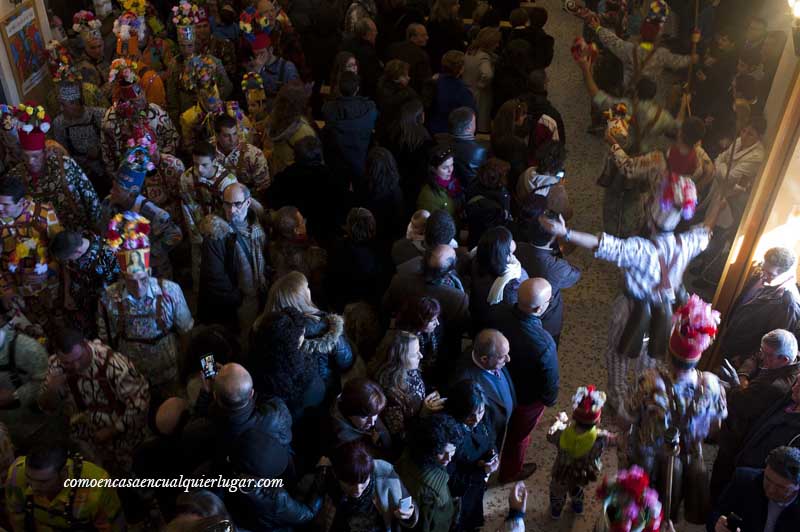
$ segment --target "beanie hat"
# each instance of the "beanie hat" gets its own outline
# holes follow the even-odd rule
[[[84,44],[84,45],[94,40],[102,40],[103,38],[100,30],[102,25],[101,21],[96,18],[95,14],[91,11],[85,10],[81,10],[73,15],[73,24],[72,28],[80,37]]]
[[[16,123],[20,145],[23,150],[35,151],[45,149],[46,134],[49,130],[51,125],[51,121],[43,106],[30,103],[23,103],[16,107],[15,113]]]
[[[606,395],[604,392],[597,390],[594,385],[585,386],[579,387],[572,399],[573,413],[573,419],[582,424],[593,425],[599,422],[603,407],[606,401]]]
[[[289,462],[289,455],[287,449],[274,438],[263,431],[256,428],[251,428],[243,433],[234,441],[229,458],[231,465],[237,472],[249,474],[261,478],[277,478],[284,473]]]
[[[699,362],[703,352],[711,345],[717,332],[717,327],[720,322],[720,313],[712,308],[711,304],[704,301],[696,294],[692,294],[686,304],[677,309],[673,316],[673,328],[669,343],[669,349],[672,356],[685,363],[692,364]]]
[[[693,175],[697,168],[698,164],[698,160],[696,152],[694,149],[690,149],[686,154],[681,153],[680,149],[674,146],[671,146],[668,152],[667,159],[667,165],[670,172],[673,173],[685,176],[689,176]]]
[[[148,219],[134,212],[128,211],[116,215],[110,220],[106,236],[106,241],[110,248],[117,253],[117,258],[122,272],[128,274],[138,273],[143,271],[149,273],[150,264],[150,245],[148,236],[150,232],[150,223]]]

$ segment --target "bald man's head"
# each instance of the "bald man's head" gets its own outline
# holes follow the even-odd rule
[[[500,371],[510,359],[509,355],[510,349],[509,343],[505,336],[499,331],[495,329],[484,329],[477,335],[473,344],[473,359],[484,369],[492,371]]]
[[[157,410],[155,418],[155,426],[159,433],[163,435],[171,435],[175,433],[179,426],[184,413],[188,412],[189,404],[187,400],[179,397],[171,397],[162,403]]]
[[[527,314],[540,316],[546,311],[549,306],[552,295],[552,288],[550,284],[546,279],[540,278],[530,278],[521,284],[518,291],[518,308]]]
[[[448,245],[438,245],[427,249],[424,257],[424,272],[428,280],[436,280],[440,279],[445,275],[452,271],[455,267],[456,261],[456,254],[454,249]]]
[[[237,408],[245,405],[253,395],[253,381],[251,376],[247,370],[241,365],[234,363],[230,363],[225,365],[221,368],[214,381],[214,397],[221,406],[229,408]]]

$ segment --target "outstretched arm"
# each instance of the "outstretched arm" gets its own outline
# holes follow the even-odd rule
[[[569,242],[581,247],[592,250],[596,249],[599,245],[599,238],[595,235],[568,229],[562,216],[560,214],[558,220],[550,218],[542,214],[538,220],[542,228],[549,233],[558,237],[564,238]]]

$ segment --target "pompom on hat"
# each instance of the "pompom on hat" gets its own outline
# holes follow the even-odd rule
[[[109,222],[106,235],[106,241],[110,248],[117,253],[117,259],[124,274],[135,274],[141,272],[150,273],[150,245],[149,241],[150,223],[148,219],[134,212],[129,211],[115,215]]]
[[[43,106],[30,103],[23,103],[16,107],[14,112],[20,145],[23,150],[34,151],[45,149],[46,134],[50,129],[51,121]]]
[[[582,424],[593,425],[599,422],[602,413],[602,409],[606,401],[606,395],[604,392],[597,390],[594,385],[585,386],[579,387],[572,399],[573,413],[573,419]]]
[[[686,304],[677,309],[673,316],[673,328],[669,343],[669,350],[672,356],[678,360],[688,364],[696,364],[700,359],[703,353],[712,343],[717,333],[717,329],[720,322],[720,313],[712,309],[712,305],[704,301],[696,294],[692,294]]]

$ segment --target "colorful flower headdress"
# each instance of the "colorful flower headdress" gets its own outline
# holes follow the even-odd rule
[[[47,246],[43,245],[40,239],[35,237],[31,237],[18,241],[14,249],[10,254],[8,260],[8,270],[13,273],[17,271],[22,260],[35,255],[37,261],[33,271],[38,275],[43,275],[48,272],[47,256]]]
[[[133,135],[126,141],[126,145],[130,148],[141,147],[145,149],[150,157],[152,157],[157,153],[158,149],[157,140],[150,127],[145,123],[133,125]],[[156,167],[152,166],[146,169],[149,171]]]
[[[218,83],[218,69],[217,64],[213,57],[208,55],[198,55],[191,58],[187,63],[181,75],[181,80],[185,88],[190,91],[201,89],[207,89]]]
[[[573,410],[586,407],[593,412],[601,410],[606,401],[606,393],[596,389],[595,385],[590,385],[588,386],[582,386],[577,389],[575,394],[572,399],[572,404]]]
[[[658,497],[657,491],[649,487],[650,480],[647,474],[638,466],[632,466],[629,470],[619,470],[616,477],[611,479],[605,477],[597,491],[598,497],[603,500],[604,510],[609,521],[611,532],[629,532],[633,530],[645,532],[659,532],[663,518],[663,509]]]
[[[130,168],[138,172],[148,172],[155,169],[155,165],[151,159],[152,152],[150,150],[151,143],[144,137],[137,142],[133,138],[128,141],[129,150],[126,155],[125,160],[125,164]]]
[[[680,210],[681,217],[685,220],[690,220],[694,215],[697,204],[697,196],[696,187],[691,178],[684,177],[674,172],[661,181],[660,206],[663,211],[667,211],[676,208]]]
[[[93,12],[86,10],[81,10],[73,15],[73,24],[72,28],[76,33],[83,34],[91,32],[99,31],[102,25],[102,21],[98,20]]]
[[[248,72],[243,76],[241,85],[243,91],[256,90],[264,90],[264,84],[262,76],[258,73],[254,72]]]
[[[670,13],[670,8],[666,1],[662,0],[651,0],[646,20],[649,22],[660,24],[665,22]]]
[[[26,133],[30,133],[36,130],[46,133],[50,130],[51,121],[43,106],[30,103],[22,103],[17,106],[15,112],[17,127]]]
[[[140,41],[144,41],[146,34],[146,24],[143,16],[131,11],[125,11],[120,17],[115,20],[113,27],[113,32],[119,40],[124,42],[129,41],[132,37],[136,37]]]
[[[711,304],[704,301],[696,294],[692,294],[686,304],[677,309],[673,316],[673,330],[670,340],[670,349],[672,354],[680,359],[687,361],[699,360],[702,354],[712,343],[716,335],[718,326],[720,322],[720,313],[712,308]]]
[[[138,63],[124,58],[116,58],[111,64],[109,72],[109,83],[119,82],[123,82],[131,84],[139,82],[139,77],[137,73],[138,69]]]
[[[125,11],[131,12],[137,16],[141,17],[145,15],[147,8],[147,0],[122,0],[121,5]]]
[[[5,104],[0,104],[0,126],[3,130],[7,131],[11,131],[16,125],[16,116],[15,118],[16,108]]]
[[[46,48],[48,55],[48,64],[51,76],[55,76],[59,68],[64,64],[69,64],[73,62],[69,50],[60,42],[56,40],[52,40],[47,43]]]
[[[255,7],[251,6],[242,12],[240,16],[239,27],[244,34],[245,38],[251,42],[255,40],[257,35],[261,33],[271,34],[272,27],[269,21],[269,17],[264,13],[259,12]]]
[[[106,241],[110,248],[115,251],[126,250],[141,250],[149,248],[150,221],[137,213],[126,211],[127,212],[116,214],[109,222],[106,235]]]
[[[185,0],[181,0],[180,3],[172,8],[172,22],[177,26],[185,26],[198,24],[205,15],[203,9]]]
[[[81,70],[74,65],[69,63],[61,64],[53,76],[53,81],[56,83],[80,83],[83,81]]]

